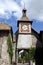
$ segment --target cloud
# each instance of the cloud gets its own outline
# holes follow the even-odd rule
[[[27,9],[27,15],[30,19],[34,19],[43,20],[43,0],[22,0],[22,3],[24,1],[25,2],[25,6]]]
[[[27,10],[27,15],[29,19],[35,19],[42,20],[43,22],[43,0],[0,0],[0,19],[1,17],[4,18],[9,19],[12,15],[16,17],[17,17],[18,20],[22,15],[22,12],[21,12],[24,6],[24,2],[25,4],[25,6]],[[14,11],[13,15],[12,12],[12,11]]]
[[[15,15],[18,19],[20,17],[21,11],[20,12],[21,8],[16,1],[12,0],[0,0],[0,17],[2,17],[3,19],[3,17],[8,19],[8,18],[12,16],[12,11],[14,11],[14,17]]]

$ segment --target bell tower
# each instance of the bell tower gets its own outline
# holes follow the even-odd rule
[[[18,21],[19,33],[31,33],[31,27],[32,21],[30,21],[26,15],[26,11],[28,11],[24,8],[22,11],[22,15],[23,14],[20,20],[18,20]]]
[[[17,59],[16,57],[16,63],[20,62],[18,60],[19,57],[18,57],[21,49],[21,51],[29,50],[29,49],[32,45],[32,40],[31,29],[32,21],[30,21],[26,15],[26,11],[28,11],[24,8],[22,11],[22,15],[23,14],[21,18],[20,17],[20,21],[19,19],[17,24],[18,28],[18,32],[17,45],[17,49],[16,47],[17,51],[16,50],[17,54],[16,52],[17,56],[16,55]],[[19,65],[19,64],[18,63],[18,65]]]
[[[17,47],[19,49],[29,49],[32,45],[32,40],[31,33],[31,29],[32,21],[30,21],[26,15],[26,11],[28,11],[24,8],[22,11],[22,15],[23,14],[20,20],[18,20],[18,30],[19,28],[18,34]]]

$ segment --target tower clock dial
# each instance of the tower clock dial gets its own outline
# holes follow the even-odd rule
[[[22,34],[22,32],[25,33],[29,32],[29,24],[25,23],[23,23],[22,22],[21,27],[20,29]]]
[[[28,29],[27,25],[23,25],[22,28],[23,30],[27,30]]]

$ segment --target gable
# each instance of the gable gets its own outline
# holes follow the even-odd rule
[[[11,28],[9,25],[3,22],[1,23],[0,24],[0,30],[10,30]]]

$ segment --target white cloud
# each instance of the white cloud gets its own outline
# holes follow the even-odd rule
[[[20,9],[21,11],[21,7],[13,0],[0,0],[0,17],[4,17],[8,18],[12,15],[12,11],[16,11],[14,14],[15,16],[19,18],[19,17],[21,13]],[[6,13],[6,11],[7,11],[7,12]]]
[[[24,2],[25,2],[25,6],[27,10],[27,14],[28,18],[33,19],[43,20],[43,0],[20,0],[22,1],[18,0],[0,0],[0,17],[4,17],[8,19],[10,16],[11,18],[12,12],[13,11],[15,11],[14,16],[15,16],[19,19],[20,18],[22,14],[21,11],[24,6]],[[19,3],[21,4],[21,6],[18,4]],[[19,2],[19,1],[20,1],[21,2]],[[17,4],[17,2],[18,2],[18,3]],[[7,12],[6,13],[6,11],[7,11]]]
[[[30,19],[34,19],[43,20],[43,0],[21,0],[25,2],[25,6],[27,9],[27,15]]]

